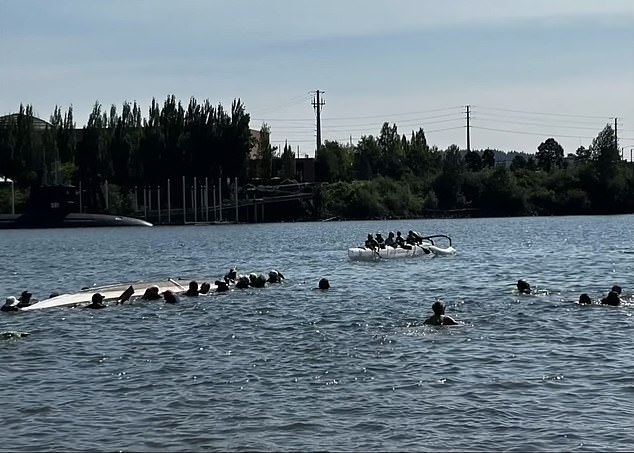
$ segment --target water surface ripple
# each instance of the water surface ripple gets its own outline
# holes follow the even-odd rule
[[[177,306],[153,303],[114,307],[105,310],[59,309],[0,315],[0,331],[24,330],[30,337],[0,340],[0,364],[4,415],[0,430],[5,451],[289,451],[322,450],[351,451],[629,451],[634,444],[634,367],[633,362],[634,216],[351,222],[60,230],[0,231],[0,287],[3,297],[29,289],[38,297],[92,285],[153,278],[180,277],[214,280],[235,265],[241,272],[281,270],[287,279],[283,285],[187,299]],[[450,235],[459,253],[453,257],[362,263],[349,261],[345,251],[371,232],[409,229]],[[575,303],[581,291],[599,299],[614,284],[621,284],[631,303],[621,307],[580,306]],[[436,298],[446,303],[448,313],[465,324],[454,328],[432,328],[415,323],[427,316]],[[518,278],[527,278],[540,295],[520,297],[512,291]],[[322,276],[331,279],[332,289],[326,292],[314,289]]]

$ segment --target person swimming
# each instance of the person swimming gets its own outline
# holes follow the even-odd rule
[[[621,304],[621,300],[618,293],[616,291],[612,290],[610,291],[609,291],[606,297],[601,299],[601,305],[617,306]]]
[[[210,283],[206,282],[203,282],[200,286],[199,294],[208,294],[211,288],[211,287]],[[217,284],[218,280],[217,282],[216,280],[216,286]],[[224,282],[225,284],[227,283],[225,282]]]
[[[163,294],[163,297],[165,301],[165,303],[174,304],[178,303],[179,301],[178,297],[170,290],[166,290]]]
[[[25,290],[21,294],[21,295],[18,299],[18,308],[27,307],[31,305],[37,301],[31,301],[32,295],[33,294]]]
[[[12,312],[19,311],[18,304],[19,303],[16,297],[12,296],[10,296],[6,298],[5,303],[1,308],[0,306],[0,311],[7,312]]]
[[[239,275],[236,280],[235,287],[239,289],[247,289],[250,285],[250,280],[248,276],[244,275]]]
[[[224,292],[229,291],[229,287],[226,281],[222,280],[217,280],[214,282],[216,286],[215,292]]]
[[[199,295],[199,287],[197,282],[192,280],[189,284],[188,290],[184,293],[187,296],[191,297],[195,297]]]
[[[582,305],[587,305],[592,304],[592,300],[589,296],[588,294],[584,293],[580,295],[579,300],[579,304]]]
[[[269,272],[269,276],[267,280],[268,283],[281,283],[282,281],[285,277],[279,272],[275,270],[272,270]]]
[[[160,290],[159,286],[155,285],[152,285],[146,289],[142,297],[140,297],[144,300],[157,300],[161,299]]]
[[[86,308],[95,309],[99,309],[106,308],[106,304],[103,304],[104,297],[103,295],[99,293],[94,293],[91,299],[91,304],[87,305]]]
[[[0,338],[3,339],[11,339],[25,337],[29,335],[29,332],[17,331],[6,331],[4,332],[0,332]]]
[[[318,284],[319,289],[324,290],[326,290],[330,288],[330,284],[328,279],[325,278],[321,278]]]
[[[521,294],[531,294],[531,289],[530,284],[526,281],[522,279],[519,279],[516,285],[518,292]]]
[[[230,269],[227,274],[225,274],[224,278],[225,282],[230,283],[234,283],[236,282],[238,278],[237,271],[235,268],[230,268]]]
[[[432,309],[435,314],[431,316],[424,321],[424,324],[429,325],[458,325],[458,322],[449,316],[444,314],[445,312],[445,307],[441,302],[437,301],[432,305]]]
[[[262,288],[266,286],[267,279],[263,274],[251,273],[249,275],[249,281],[251,286],[257,288]]]

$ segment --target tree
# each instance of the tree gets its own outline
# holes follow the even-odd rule
[[[539,145],[536,157],[539,168],[548,171],[555,167],[561,168],[563,164],[564,151],[562,146],[553,138],[548,138],[547,140]]]
[[[622,174],[619,170],[620,156],[617,145],[614,131],[609,123],[608,123],[592,142],[590,149],[592,153],[593,159],[596,163],[596,171],[598,179],[598,184],[594,186],[592,192],[594,196],[595,205],[606,212],[617,210],[619,204],[617,200],[622,197],[620,195],[626,185]]]
[[[266,179],[270,179],[272,176],[273,160],[277,147],[272,147],[270,143],[270,127],[265,123],[263,123],[259,132],[259,138],[257,147],[257,151],[259,163],[259,167],[257,170],[257,176]]]
[[[345,147],[334,141],[326,141],[324,145],[320,148],[315,160],[315,168],[317,179],[324,182],[347,181],[352,179],[351,175],[352,169],[353,155],[350,147]]]
[[[226,138],[225,147],[224,152],[219,156],[222,163],[223,172],[227,176],[236,177],[243,176],[246,169],[246,165],[251,147],[251,137],[249,125],[250,121],[250,116],[246,111],[244,105],[239,98],[232,101],[230,122],[223,138]]]
[[[462,182],[462,170],[463,162],[460,150],[458,146],[454,144],[449,146],[445,152],[445,156],[443,162],[443,170],[436,178],[433,185],[434,190],[438,199],[440,209],[452,209],[458,206],[458,201],[461,197],[460,190]]]
[[[380,151],[381,167],[377,167],[378,173],[398,180],[402,174],[403,170],[404,150],[403,152],[401,137],[399,136],[396,124],[390,126],[386,121],[382,127],[378,140],[378,144]]]
[[[97,100],[89,117],[87,124],[84,128],[82,141],[78,144],[77,153],[78,177],[86,191],[85,204],[88,210],[98,210],[104,204],[103,195],[99,187],[104,175],[104,163],[107,159],[107,139],[105,136],[107,121],[107,115],[102,112],[102,106]]]
[[[291,179],[295,178],[296,172],[296,167],[295,154],[292,150],[290,145],[286,141],[281,157],[281,177],[284,178]]]
[[[620,161],[620,156],[614,131],[611,125],[608,123],[592,142],[590,149],[593,159],[600,162],[613,163]]]
[[[425,172],[430,167],[430,152],[423,129],[419,128],[416,132],[412,131],[411,138],[409,143],[405,142],[404,157],[404,163],[414,176],[423,176]]]
[[[380,165],[382,164],[381,159],[381,152],[377,142],[371,134],[370,136],[362,136],[356,148],[354,167],[357,178],[366,180],[371,179],[375,176]]]
[[[523,213],[525,209],[525,203],[520,189],[518,188],[516,179],[513,173],[503,166],[500,166],[490,171],[483,181],[483,190],[482,197],[483,203],[482,207],[487,214],[492,215],[514,215]]]
[[[483,164],[482,159],[479,153],[474,151],[469,151],[465,154],[464,159],[465,163],[469,171],[475,172],[479,171],[483,168]]]
[[[584,146],[580,146],[576,151],[575,156],[575,160],[579,161],[586,162],[590,160],[592,156],[592,152],[590,149],[586,149]]]
[[[514,156],[510,166],[510,171],[515,171],[525,169],[527,168],[527,160],[523,155],[519,154]]]
[[[493,150],[487,148],[483,151],[482,156],[483,167],[488,168],[494,167],[495,165],[495,154]]]

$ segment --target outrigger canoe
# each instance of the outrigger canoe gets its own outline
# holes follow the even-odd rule
[[[90,303],[94,294],[99,293],[104,296],[104,301],[117,301],[122,297],[129,298],[132,294],[142,296],[147,288],[155,285],[159,287],[160,293],[169,290],[176,294],[187,291],[189,280],[169,278],[165,280],[144,282],[144,281],[133,282],[85,288],[76,293],[67,294],[63,294],[50,298],[39,301],[29,306],[19,309],[22,311],[26,311],[50,308],[80,305]],[[212,284],[212,291],[215,287]]]
[[[348,256],[351,260],[360,261],[371,261],[385,259],[410,258],[413,257],[431,257],[452,255],[456,253],[456,249],[452,245],[451,238],[445,235],[434,235],[423,238],[422,244],[412,245],[407,245],[408,248],[387,246],[383,248],[373,250],[365,247],[353,247],[348,249]],[[434,244],[433,238],[440,238],[444,238],[448,240],[448,246],[444,247],[440,247]]]

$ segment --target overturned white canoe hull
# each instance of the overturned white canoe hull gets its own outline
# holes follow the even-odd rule
[[[134,296],[139,297],[143,295],[146,289],[154,285],[158,285],[161,293],[167,290],[169,290],[176,294],[187,291],[188,281],[177,279],[167,279],[167,280],[144,282],[133,282],[121,284],[91,287],[72,294],[63,294],[50,298],[39,301],[30,306],[21,308],[21,311],[26,311],[42,309],[77,305],[90,303],[94,294],[99,293],[104,296],[104,301],[116,301],[131,285],[134,290]]]
[[[384,249],[373,250],[363,247],[354,247],[348,249],[348,256],[351,260],[360,261],[370,261],[384,259],[393,259],[417,257],[428,257],[452,255],[457,251],[451,246],[444,248],[428,244],[423,245],[414,245],[411,249],[387,247]]]

